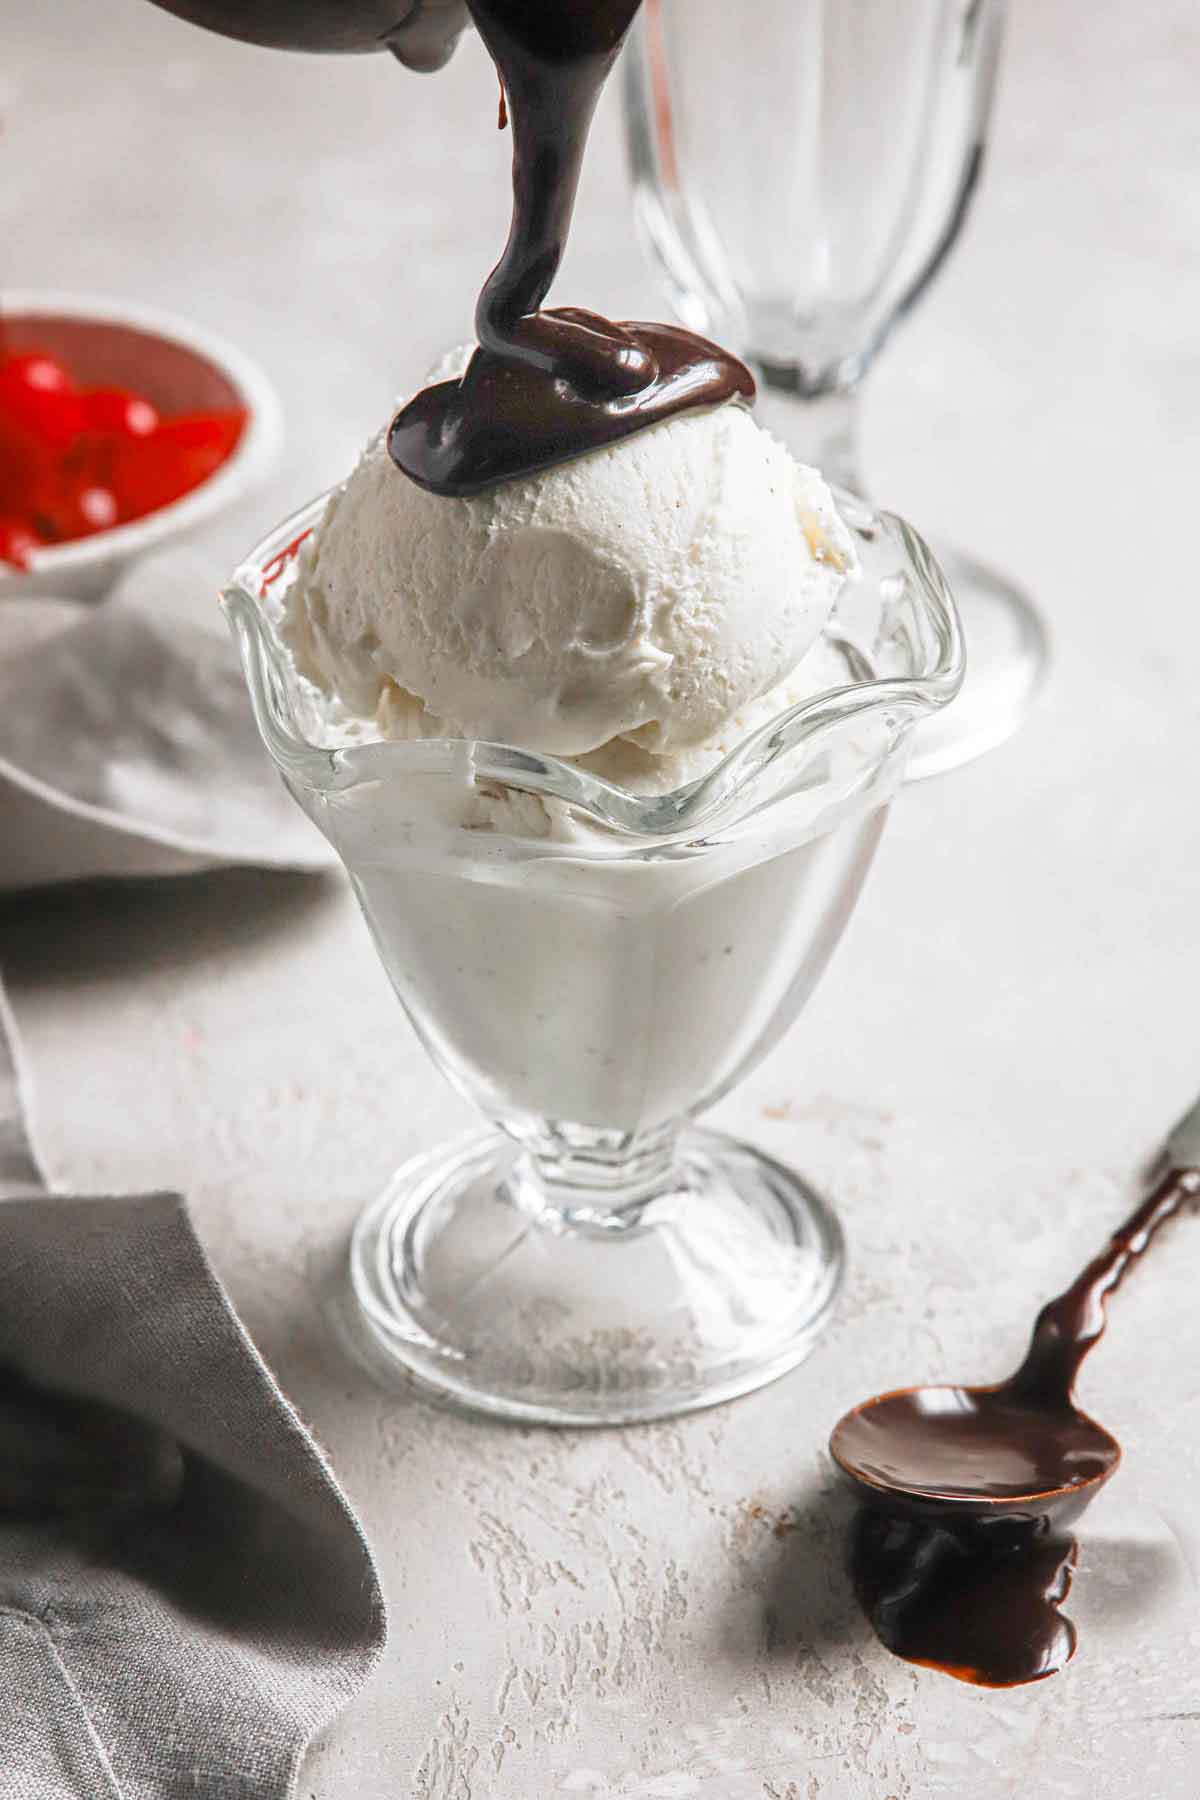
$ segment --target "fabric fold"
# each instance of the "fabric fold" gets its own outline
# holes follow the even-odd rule
[[[57,1800],[60,1795],[146,1800],[238,1796],[240,1800],[281,1800],[292,1794],[306,1746],[358,1689],[383,1648],[384,1609],[370,1550],[324,1458],[246,1335],[200,1245],[179,1195],[79,1196],[45,1193],[24,1126],[11,1015],[0,997],[0,1662],[6,1693],[23,1697],[0,1718],[3,1790],[25,1800]]]

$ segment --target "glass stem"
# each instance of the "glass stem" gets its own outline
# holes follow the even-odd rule
[[[818,469],[826,479],[860,497],[868,498],[860,471],[858,447],[858,384],[814,392],[806,389],[800,368],[761,361],[755,363],[761,385],[756,410],[759,422],[780,438],[797,459]]]
[[[677,1163],[678,1123],[674,1121],[650,1133],[634,1137],[617,1132],[574,1126],[547,1127],[531,1138],[522,1134],[526,1149],[506,1182],[507,1199],[554,1229],[613,1235],[636,1227],[646,1206],[653,1200],[680,1187],[681,1179]]]

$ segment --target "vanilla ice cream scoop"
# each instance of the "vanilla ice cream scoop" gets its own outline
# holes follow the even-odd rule
[[[289,596],[286,632],[298,669],[361,715],[413,703],[444,732],[565,756],[582,755],[620,738],[660,756],[704,743],[741,709],[779,684],[815,644],[855,558],[851,539],[819,474],[800,465],[737,404],[679,416],[574,461],[465,499],[434,496],[412,483],[392,464],[382,436],[371,443],[350,479],[332,500]]]

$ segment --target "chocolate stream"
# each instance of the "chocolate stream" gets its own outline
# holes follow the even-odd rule
[[[419,485],[444,496],[464,496],[565,462],[686,410],[755,397],[754,381],[744,365],[714,344],[676,327],[614,322],[579,308],[540,310],[563,259],[594,107],[642,0],[561,0],[552,9],[536,0],[466,0],[472,18],[498,69],[513,135],[513,214],[506,248],[480,294],[475,320],[479,346],[462,378],[422,390],[396,417],[389,432],[389,452],[400,469]]]
[[[595,106],[642,0],[377,0],[157,0],[167,11],[230,37],[277,48],[358,53],[388,49],[411,70],[436,71],[448,61],[466,24],[473,21],[498,70],[513,137],[513,207],[508,241],[478,300],[475,321],[479,345],[463,378],[427,387],[402,409],[389,427],[388,448],[394,462],[412,481],[442,496],[468,496],[503,482],[562,464],[682,412],[755,397],[755,382],[745,365],[720,347],[677,327],[613,322],[581,308],[542,309],[564,254]]]
[[[1093,1259],[1064,1292],[1046,1304],[1039,1315],[1025,1361],[1003,1387],[1016,1398],[1030,1405],[1069,1403],[1082,1361],[1103,1335],[1107,1325],[1107,1303],[1157,1234],[1185,1205],[1200,1198],[1200,1171],[1170,1170],[1135,1211],[1113,1234],[1106,1249]]]

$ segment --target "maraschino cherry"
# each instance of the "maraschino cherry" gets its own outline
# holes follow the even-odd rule
[[[176,500],[209,478],[231,454],[244,430],[246,414],[239,408],[162,418],[145,397],[120,387],[78,388],[63,362],[40,348],[5,354],[0,348],[0,561],[26,568],[37,549],[83,538],[144,516]]]

